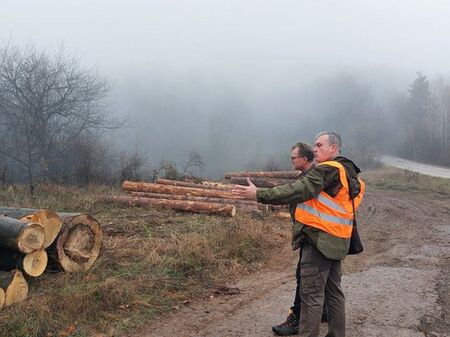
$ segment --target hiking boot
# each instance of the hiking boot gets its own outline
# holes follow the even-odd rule
[[[272,327],[272,330],[276,335],[285,336],[295,335],[299,333],[299,317],[295,316],[293,312],[291,310],[289,314],[287,317],[286,321],[278,325]]]

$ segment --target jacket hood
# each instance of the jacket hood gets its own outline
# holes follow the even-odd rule
[[[349,169],[354,170],[356,174],[362,173],[359,167],[351,160],[343,156],[339,156],[335,158],[335,160],[343,165],[344,165],[345,168]]]

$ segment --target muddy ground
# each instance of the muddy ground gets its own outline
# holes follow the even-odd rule
[[[441,337],[450,336],[450,194],[415,192],[373,191],[367,193],[359,214],[360,231],[365,247],[365,252],[357,256],[348,256],[344,262],[343,286],[346,296],[348,337],[388,337]],[[298,253],[289,250],[289,242],[286,238],[286,249],[273,259],[259,272],[243,279],[235,284],[226,284],[230,287],[239,288],[240,292],[219,292],[208,300],[188,302],[169,315],[131,336],[133,337],[189,337],[193,336],[224,337],[266,337],[273,336],[271,325],[283,322],[293,299],[295,284],[294,272]],[[322,323],[321,336],[326,335],[327,325]]]

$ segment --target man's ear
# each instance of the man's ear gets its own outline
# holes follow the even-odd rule
[[[337,144],[333,144],[335,143],[331,144],[331,146],[330,146],[333,152],[337,152]]]

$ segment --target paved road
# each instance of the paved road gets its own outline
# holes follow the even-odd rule
[[[437,177],[450,178],[450,168],[443,167],[434,165],[429,165],[395,157],[391,156],[384,155],[379,158],[385,165],[391,166],[423,174]]]

